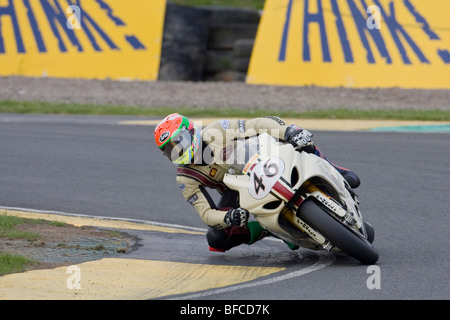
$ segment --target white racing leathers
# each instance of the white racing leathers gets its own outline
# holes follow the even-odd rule
[[[237,160],[233,152],[233,145],[236,139],[243,139],[263,133],[267,133],[277,139],[284,139],[285,132],[288,126],[283,120],[277,117],[268,117],[264,118],[257,118],[249,120],[219,120],[215,121],[202,129],[202,139],[203,147],[196,153],[194,164],[178,167],[176,180],[178,185],[182,192],[183,196],[196,210],[205,224],[213,228],[222,229],[227,227],[224,221],[224,217],[228,208],[217,208],[215,204],[207,190],[207,188],[215,189],[220,193],[226,192],[227,188],[223,182],[225,173],[233,173],[233,166]]]

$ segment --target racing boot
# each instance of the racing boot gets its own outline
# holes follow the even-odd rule
[[[352,171],[348,169],[338,166],[330,162],[336,169],[344,178],[348,183],[351,188],[353,189],[357,188],[360,184],[360,180],[358,176]]]
[[[247,223],[247,228],[250,232],[250,239],[248,243],[246,244],[250,245],[260,240],[269,235],[269,232],[261,227],[259,223],[256,221],[251,221]]]
[[[295,245],[284,240],[282,240],[289,248],[290,249],[295,251],[296,250],[300,248],[299,246]]]
[[[254,221],[252,221],[247,224],[247,226],[250,230],[251,236],[250,242],[248,243],[249,245],[254,243],[255,242],[260,240],[267,236],[275,236],[266,230],[261,227],[258,222]],[[291,250],[295,250],[299,249],[299,246],[290,243],[284,240],[283,241]]]
[[[317,156],[325,160],[331,164],[344,178],[350,186],[353,189],[357,188],[360,184],[361,183],[359,177],[352,171],[343,167],[339,166],[335,164],[325,157],[325,156],[320,150],[320,149],[315,146],[311,146],[303,149],[307,152],[315,154]]]
[[[242,244],[246,244],[250,245],[260,240],[266,236],[268,232],[260,226],[258,222],[252,221],[247,223],[247,228],[237,226],[233,226],[225,229],[219,229],[209,228],[206,235],[210,251],[224,252],[232,248]]]

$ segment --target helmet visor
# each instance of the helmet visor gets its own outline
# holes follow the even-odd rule
[[[163,154],[173,162],[177,164],[190,164],[193,156],[192,145],[193,139],[193,135],[191,131],[187,129],[183,126],[178,132],[176,132],[166,144],[160,147]]]

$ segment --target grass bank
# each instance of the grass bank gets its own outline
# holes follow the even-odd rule
[[[343,108],[302,112],[235,109],[202,108],[184,107],[167,107],[149,108],[130,106],[100,105],[69,103],[55,103],[40,101],[18,101],[4,100],[0,102],[0,113],[33,114],[97,115],[104,116],[120,115],[123,116],[137,116],[160,117],[175,112],[191,117],[227,117],[248,118],[261,116],[274,115],[281,117],[297,118],[302,119],[351,119],[374,120],[410,120],[433,121],[450,121],[450,110],[441,110],[437,109],[425,110],[406,109],[402,110],[363,110]]]
[[[16,240],[18,239],[28,241],[36,241],[42,236],[35,232],[26,231],[20,230],[19,226],[26,223],[31,224],[36,224],[49,223],[54,224],[55,222],[41,220],[25,219],[12,216],[8,216],[4,214],[0,214],[0,239],[12,240]],[[21,272],[25,271],[28,267],[37,263],[37,262],[31,259],[18,255],[0,251],[0,276],[7,274]],[[56,222],[59,226],[64,224]]]
[[[5,274],[17,273],[25,271],[27,267],[36,263],[36,262],[27,258],[17,255],[6,253],[4,253],[0,251],[0,276],[7,275]]]

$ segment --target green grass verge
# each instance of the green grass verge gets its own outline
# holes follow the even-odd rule
[[[24,219],[12,216],[0,215],[0,238],[15,239],[23,239],[29,241],[33,241],[38,240],[40,236],[38,233],[18,230],[16,227],[26,221]]]
[[[32,241],[37,239],[41,236],[36,233],[17,230],[16,226],[24,222],[23,219],[12,216],[0,215],[0,237],[8,239],[23,239],[28,241]],[[7,274],[21,272],[25,270],[29,266],[37,262],[36,261],[21,256],[8,253],[0,252],[0,276]]]
[[[450,110],[441,110],[437,109],[427,110],[417,110],[413,109],[399,110],[362,110],[343,108],[302,112],[255,110],[204,108],[182,107],[167,107],[151,108],[127,106],[100,105],[68,103],[54,103],[38,101],[18,101],[4,100],[0,102],[0,112],[7,113],[34,114],[56,114],[79,115],[98,115],[147,116],[162,117],[168,114],[175,112],[191,117],[225,117],[248,118],[261,116],[274,115],[284,118],[288,117],[292,118],[315,119],[367,119],[412,120],[435,121],[450,121]]]
[[[15,239],[22,239],[28,241],[33,241],[37,240],[41,237],[38,233],[19,230],[16,228],[18,225],[25,224],[34,225],[45,224],[57,226],[64,226],[68,225],[62,222],[45,220],[41,219],[27,219],[13,216],[9,216],[5,214],[0,214],[0,238]]]
[[[27,267],[36,263],[36,261],[17,255],[6,253],[0,252],[0,276],[12,273],[17,273],[25,271]]]
[[[22,239],[28,241],[34,241],[39,239],[41,235],[35,232],[23,231],[17,229],[17,226],[25,223],[32,224],[41,224],[45,223],[59,226],[63,226],[67,224],[59,222],[48,221],[39,219],[26,219],[13,216],[8,216],[4,214],[0,214],[0,238],[13,240],[16,239]],[[31,265],[36,264],[36,261],[22,256],[3,252],[0,251],[0,276],[7,274],[21,272]]]

